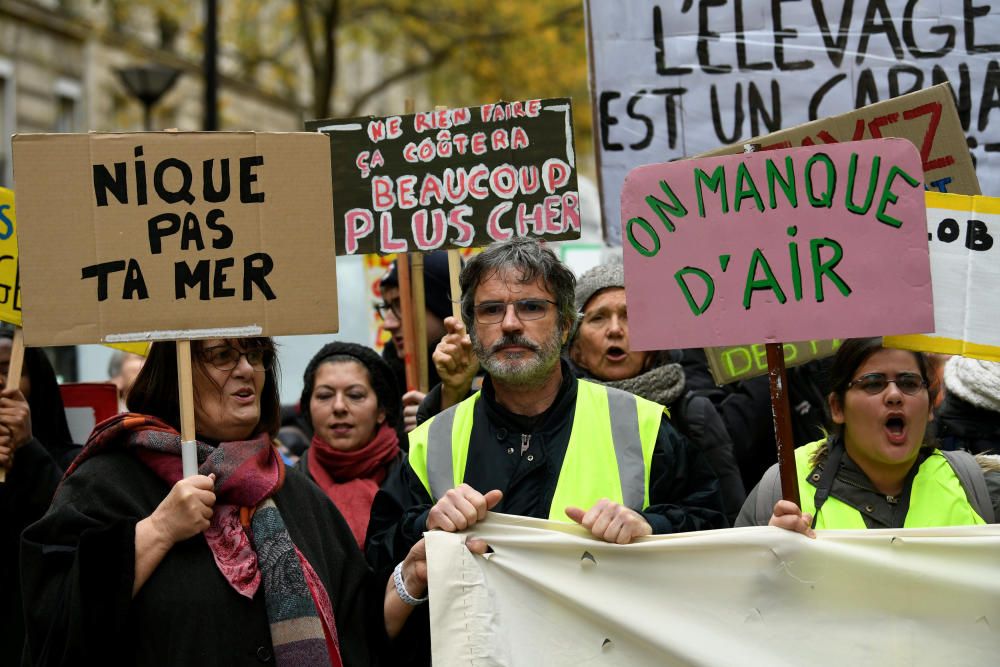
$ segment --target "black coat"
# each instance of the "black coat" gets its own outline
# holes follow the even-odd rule
[[[939,409],[935,413],[935,423],[941,449],[963,449],[974,454],[986,453],[991,454],[1000,454],[1000,413],[975,406],[952,393],[948,393]]]
[[[251,601],[237,594],[220,573],[201,534],[174,546],[132,600],[135,558],[135,524],[153,512],[170,488],[130,452],[121,450],[94,456],[63,482],[46,517],[25,530],[22,540],[22,580],[26,603],[28,647],[24,664],[55,665],[254,665],[274,659],[262,585]],[[318,573],[330,596],[345,665],[371,665],[371,644],[385,631],[381,619],[381,596],[348,527],[332,503],[302,474],[288,469],[285,482],[274,498],[291,538]]]
[[[7,471],[6,482],[0,485],[0,665],[16,665],[20,663],[25,634],[19,568],[20,534],[27,526],[41,518],[48,508],[63,472],[46,448],[35,438],[16,450],[12,468]]]
[[[563,384],[552,406],[536,419],[526,420],[507,411],[496,402],[489,377],[484,382],[481,399],[476,404],[464,481],[482,493],[498,488],[505,494],[494,510],[503,513],[547,519],[575,417],[577,380],[563,363]],[[656,534],[727,527],[718,481],[701,452],[679,434],[663,417],[653,455],[650,478],[650,505],[642,513]],[[385,481],[374,501],[365,552],[380,581],[387,581],[393,567],[404,558],[411,546],[422,537],[433,501],[407,461]],[[426,605],[414,612],[397,643],[412,648],[407,656],[398,656],[398,664],[428,664],[429,654]],[[530,443],[524,455],[520,452],[524,434],[530,434]]]

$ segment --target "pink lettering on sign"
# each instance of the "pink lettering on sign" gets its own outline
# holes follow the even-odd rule
[[[385,211],[394,207],[396,203],[396,199],[394,195],[394,186],[392,178],[385,176],[377,176],[372,178],[372,186],[371,186],[373,206],[374,210],[379,211]]]
[[[482,155],[487,152],[486,137],[485,133],[479,132],[473,134],[471,146],[472,153],[476,155]]]
[[[412,236],[417,249],[424,252],[433,250],[441,246],[444,242],[448,224],[448,220],[444,211],[440,209],[433,209],[428,217],[427,209],[422,209],[413,213],[411,220]]]
[[[433,174],[426,174],[423,179],[421,186],[419,197],[419,202],[422,207],[428,207],[432,202],[432,200],[438,204],[443,204],[445,199],[442,189],[442,184],[440,179]]]
[[[452,241],[453,244],[460,247],[468,247],[473,241],[475,231],[473,225],[465,219],[473,215],[473,208],[467,205],[461,205],[452,209],[449,214],[449,225],[457,231],[458,235]]]
[[[565,226],[575,231],[580,231],[581,227],[579,203],[579,195],[575,192],[567,192],[562,195],[562,212],[565,222]]]
[[[704,347],[924,332],[934,329],[921,156],[907,139],[878,139],[765,151],[644,166],[630,171],[621,195],[624,255],[630,330],[635,350]],[[887,117],[871,127],[876,131],[893,120]]]
[[[481,200],[485,199],[489,194],[489,189],[482,184],[488,179],[490,171],[485,165],[479,164],[472,168],[469,172],[467,181],[468,193],[476,199]]]
[[[464,201],[468,192],[467,177],[467,173],[464,168],[453,169],[447,167],[444,171],[443,177],[445,192],[448,201],[454,204],[458,204]]]
[[[384,139],[396,139],[402,135],[402,119],[396,115],[383,120],[379,119],[370,120],[367,126],[367,134],[371,142],[376,143]]]
[[[558,158],[550,158],[543,163],[542,170],[542,176],[545,189],[549,194],[553,194],[568,183],[572,172],[571,167],[565,162]]]
[[[517,192],[518,186],[517,172],[513,166],[509,164],[504,164],[495,168],[491,173],[490,184],[493,191],[500,197],[504,199],[512,199]]]
[[[513,231],[506,229],[501,226],[501,219],[504,214],[511,210],[513,204],[509,202],[502,202],[491,210],[487,222],[487,232],[491,239],[498,241],[506,241],[513,237]]]
[[[417,208],[418,201],[415,195],[415,190],[417,181],[417,177],[412,175],[405,175],[396,179],[398,206],[405,209]]]
[[[492,132],[491,137],[491,146],[493,150],[501,150],[509,147],[509,138],[505,129],[497,129]]]
[[[353,254],[357,252],[358,248],[358,240],[370,235],[374,230],[374,221],[372,213],[366,209],[360,209],[356,208],[348,211],[345,215],[345,249],[348,254]]]
[[[404,252],[408,252],[408,242],[404,239],[397,239],[392,236],[392,214],[387,211],[381,213],[380,222],[380,238],[381,252],[387,254]]]

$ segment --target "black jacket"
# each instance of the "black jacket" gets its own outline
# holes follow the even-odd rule
[[[20,664],[25,635],[19,568],[20,534],[27,526],[41,518],[48,508],[63,472],[44,445],[34,438],[16,450],[12,468],[7,471],[6,482],[0,485],[0,665],[16,665]]]
[[[562,386],[552,406],[537,418],[527,419],[509,412],[496,402],[490,378],[484,381],[481,398],[476,405],[464,481],[482,493],[495,489],[503,491],[504,497],[493,510],[502,513],[547,519],[569,439],[575,413],[577,381],[564,362]],[[656,534],[690,531],[725,527],[719,483],[702,454],[663,418],[651,463],[650,504],[642,513]],[[385,482],[375,498],[366,545],[366,555],[380,580],[387,581],[392,569],[421,537],[432,505],[432,500],[409,464],[405,463]],[[414,650],[413,664],[426,664],[427,622],[426,607],[421,607],[409,620],[406,633]]]
[[[1000,413],[975,406],[952,393],[948,393],[935,415],[936,427],[941,449],[963,449],[975,454],[983,453],[1000,454]]]
[[[220,574],[204,538],[199,535],[173,546],[133,600],[130,595],[134,578],[136,522],[150,515],[169,491],[169,486],[127,451],[113,451],[91,458],[61,484],[48,514],[25,531],[22,540],[22,579],[25,596],[28,645],[23,664],[52,665],[254,665],[274,659],[262,585],[251,601],[236,593]],[[288,469],[285,482],[274,498],[291,538],[312,565],[328,591],[336,621],[344,665],[371,665],[371,645],[385,629],[381,620],[381,590],[372,584],[370,572],[345,521],[321,491],[297,471]]]

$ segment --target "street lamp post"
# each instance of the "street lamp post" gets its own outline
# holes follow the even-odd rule
[[[176,82],[181,72],[173,67],[157,64],[146,64],[148,65],[133,66],[117,69],[116,72],[127,91],[142,103],[144,110],[144,128],[147,132],[152,130],[152,108]]]

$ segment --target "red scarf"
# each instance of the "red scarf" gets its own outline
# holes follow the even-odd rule
[[[308,473],[335,504],[348,523],[359,545],[363,549],[373,501],[380,485],[386,476],[388,464],[396,458],[399,452],[398,437],[394,429],[384,422],[369,443],[359,449],[348,451],[337,450],[318,436],[313,437],[308,456]]]

